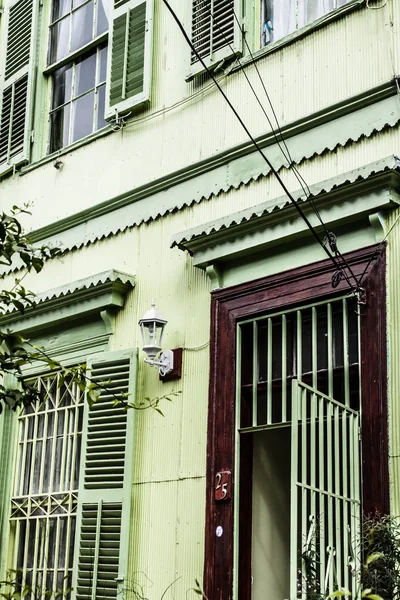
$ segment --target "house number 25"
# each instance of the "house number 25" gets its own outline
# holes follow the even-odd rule
[[[231,471],[227,470],[216,472],[215,481],[215,501],[223,501],[231,499]]]

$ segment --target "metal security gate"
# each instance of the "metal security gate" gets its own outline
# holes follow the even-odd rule
[[[353,576],[355,550],[359,547],[359,535],[361,520],[360,457],[360,422],[359,413],[295,379],[292,383],[291,465],[291,485],[290,598],[306,600],[312,592],[324,594],[332,592],[340,587],[350,590],[352,597],[356,596],[356,580]]]
[[[260,501],[261,488],[257,461],[261,437],[270,432],[270,438],[291,446],[288,460],[274,471],[275,486],[287,481],[288,506],[281,508],[275,519],[287,518],[287,559],[279,565],[280,580],[287,590],[280,600],[288,597],[290,589],[290,600],[304,600],[308,597],[304,588],[306,559],[311,557],[316,571],[313,582],[315,592],[345,587],[351,590],[354,586],[348,559],[357,549],[358,533],[360,529],[360,388],[360,320],[356,296],[346,296],[294,307],[241,321],[237,327],[236,433],[235,486],[235,521],[237,525],[235,540],[235,600],[240,600],[239,566],[241,559],[249,550],[249,543],[254,544],[254,531],[264,531],[253,514],[254,502]],[[261,555],[253,544],[251,551],[251,600],[263,598],[264,588],[259,584]],[[241,512],[240,499],[246,496],[248,519]],[[280,450],[269,449],[270,457],[279,456]],[[270,575],[277,578],[276,568]]]

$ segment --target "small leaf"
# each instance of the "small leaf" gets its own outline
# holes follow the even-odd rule
[[[377,552],[368,555],[366,561],[366,565],[368,565],[370,564],[376,560],[383,557],[385,555],[381,552]]]

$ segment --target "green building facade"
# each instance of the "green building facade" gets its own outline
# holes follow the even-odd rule
[[[66,365],[87,362],[91,375],[139,404],[169,394],[159,405],[164,416],[151,409],[120,411],[106,392],[91,410],[79,390],[35,364],[25,372],[41,390],[43,405],[21,414],[6,410],[0,417],[0,580],[12,569],[21,569],[23,580],[75,599],[195,598],[199,581],[209,600],[293,600],[304,597],[298,587],[299,554],[312,543],[319,544],[318,578],[330,588],[353,585],[347,557],[356,543],[362,511],[400,514],[399,429],[400,291],[399,238],[400,9],[396,0],[200,0],[171,2],[173,11],[194,45],[191,49],[164,1],[3,0],[0,24],[0,209],[30,203],[30,214],[21,218],[34,243],[58,245],[63,251],[38,274],[25,276],[26,287],[37,293],[34,309],[0,318],[0,325],[20,331]],[[154,300],[167,321],[162,349],[182,349],[182,377],[164,381],[146,362],[138,322]],[[6,275],[5,286],[24,274],[18,263]],[[327,231],[336,234],[338,252],[326,241]]]

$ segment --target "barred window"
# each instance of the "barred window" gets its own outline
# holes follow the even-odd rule
[[[18,447],[14,478],[13,494],[11,500],[11,537],[14,541],[14,566],[19,572],[18,576],[22,586],[30,586],[41,594],[45,591],[62,590],[68,599],[67,589],[71,588],[76,515],[77,510],[83,415],[83,393],[70,380],[60,381],[61,373],[55,373],[50,375],[37,377],[35,381],[41,399],[37,404],[24,410],[19,417]],[[33,593],[26,596],[27,600],[35,597]]]

